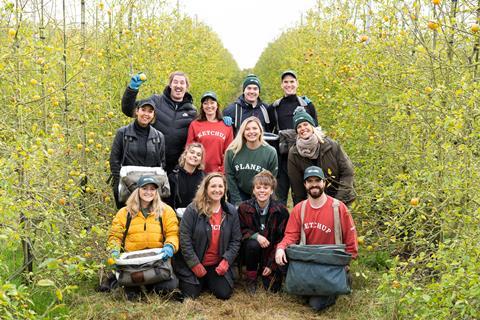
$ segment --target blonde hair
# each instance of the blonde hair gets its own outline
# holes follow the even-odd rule
[[[225,175],[219,172],[214,172],[207,175],[202,181],[200,185],[192,202],[197,210],[199,215],[203,214],[209,217],[212,215],[213,207],[207,193],[208,187],[212,179],[218,177],[222,179],[224,186],[224,194],[221,200],[224,203],[227,191],[227,185]]]
[[[320,143],[324,143],[325,141],[324,139],[326,136],[321,127],[319,126],[313,128],[314,133],[318,139],[318,140]]]
[[[263,127],[260,121],[257,117],[253,116],[250,117],[246,118],[242,123],[238,131],[236,136],[232,142],[230,144],[227,149],[228,152],[228,150],[232,150],[234,156],[241,150],[246,142],[244,135],[245,129],[246,131],[246,126],[251,122],[255,122],[258,126],[260,129],[260,135],[259,140],[262,145],[267,145],[263,137],[264,132]]]
[[[136,188],[129,197],[126,202],[126,206],[127,212],[129,212],[133,218],[141,211],[139,191],[140,188]],[[155,217],[157,218],[162,216],[165,205],[163,201],[162,201],[158,192],[157,191],[155,196],[151,203],[150,209],[149,211],[154,213]]]
[[[201,170],[203,170],[205,166],[204,157],[205,159],[205,150],[202,144],[197,142],[194,142],[187,145],[181,155],[179,159],[179,166],[183,168],[184,168],[186,160],[186,156],[190,149],[194,148],[199,148],[202,150],[202,154],[200,162],[196,169]]]

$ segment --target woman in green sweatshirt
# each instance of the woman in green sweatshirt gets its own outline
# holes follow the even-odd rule
[[[237,206],[240,202],[251,198],[252,190],[252,181],[254,176],[263,170],[268,170],[276,177],[278,169],[278,162],[276,150],[265,142],[263,138],[263,128],[259,119],[253,116],[244,120],[235,138],[227,149],[225,157],[225,170],[229,192],[229,202]]]

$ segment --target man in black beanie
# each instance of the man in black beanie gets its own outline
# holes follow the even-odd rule
[[[260,119],[265,132],[271,132],[271,124],[272,120],[268,112],[268,104],[264,103],[260,98],[261,84],[259,79],[255,74],[250,74],[243,80],[243,93],[239,96],[237,100],[224,109],[223,114],[224,118],[229,116],[232,120],[232,125],[235,135],[241,124],[244,120],[251,116],[254,116]]]
[[[303,107],[307,113],[311,116],[313,121],[312,125],[317,127],[318,123],[316,110],[312,102],[305,96],[301,97],[297,96],[298,81],[296,73],[290,69],[281,73],[281,87],[284,92],[284,96],[273,103],[270,107],[270,111],[273,115],[272,123],[272,127],[275,133],[279,134],[280,138],[280,145],[278,157],[279,164],[277,177],[278,185],[276,190],[277,198],[286,205],[290,186],[287,169],[288,157],[288,150],[294,142],[294,137],[297,135],[293,126],[293,116],[294,112],[297,107]],[[287,139],[290,135],[291,139]]]

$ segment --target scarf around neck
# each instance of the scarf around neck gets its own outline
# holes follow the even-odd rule
[[[297,134],[297,138],[296,143],[297,149],[300,155],[305,158],[314,159],[318,158],[320,149],[320,142],[318,138],[314,132],[309,138],[305,139],[301,138]]]

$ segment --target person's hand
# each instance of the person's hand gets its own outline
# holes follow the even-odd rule
[[[162,260],[165,261],[166,261],[170,258],[173,257],[174,251],[174,249],[172,245],[170,244],[165,244],[161,249],[160,254],[163,254]]]
[[[198,264],[191,268],[192,272],[194,273],[197,278],[201,278],[205,276],[207,272],[204,266],[200,263],[198,263]]]
[[[284,249],[277,249],[275,256],[275,260],[278,265],[280,266],[284,266],[288,261],[287,262],[286,254]]]
[[[146,81],[146,77],[144,73],[142,72],[140,72],[133,76],[132,77],[129,86],[131,89],[138,90],[142,83]]]
[[[272,272],[272,270],[270,268],[266,267],[265,267],[262,273],[262,277],[263,275],[264,277],[269,276]]]
[[[262,249],[263,248],[267,248],[270,244],[270,242],[263,236],[259,234],[257,236],[257,240],[259,243]]]
[[[232,117],[228,116],[224,116],[223,119],[223,121],[225,125],[230,127],[230,125],[231,127],[233,122]]]
[[[312,101],[306,96],[302,96],[302,98],[305,102],[306,104],[310,104]]]
[[[110,256],[112,257],[110,258],[118,259],[120,257],[120,253],[119,250],[113,249],[115,250],[112,250]]]
[[[218,275],[221,276],[222,276],[228,271],[229,265],[228,261],[224,259],[222,259],[222,260],[216,268],[215,270]]]

